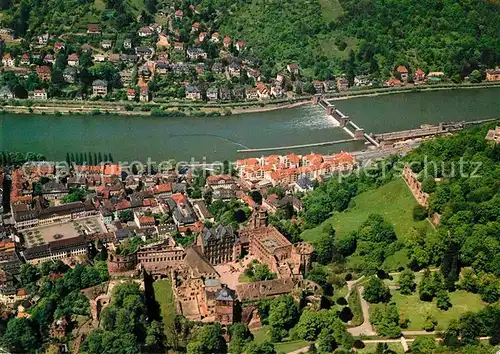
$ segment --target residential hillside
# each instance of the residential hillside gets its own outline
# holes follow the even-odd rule
[[[312,77],[325,80],[341,73],[346,74],[351,81],[355,75],[370,74],[376,77],[386,78],[397,65],[405,65],[413,72],[420,67],[426,71],[444,72],[458,81],[468,75],[475,69],[495,66],[500,63],[500,31],[498,25],[500,18],[500,5],[492,1],[483,0],[477,1],[449,0],[438,1],[382,0],[324,0],[300,1],[300,7],[296,0],[247,1],[231,0],[202,0],[204,5],[225,9],[221,21],[222,32],[234,36],[244,38],[256,55],[264,60],[265,66],[269,71],[280,70],[290,61],[296,61]]]

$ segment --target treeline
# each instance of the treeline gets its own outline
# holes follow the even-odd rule
[[[455,81],[459,81],[476,69],[492,68],[500,63],[500,38],[497,24],[500,19],[499,5],[493,1],[446,1],[376,0],[372,1],[340,0],[342,11],[335,7],[332,2],[310,1],[302,2],[299,7],[294,0],[255,1],[227,0],[202,0],[200,7],[204,12],[217,10],[221,22],[220,31],[245,42],[254,55],[262,61],[261,71],[264,76],[271,77],[292,62],[298,63],[306,76],[324,80],[343,74],[352,82],[355,75],[368,74],[376,78],[387,79],[398,65],[408,66],[411,75],[419,67],[426,71],[443,71]]]
[[[363,72],[386,76],[398,65],[405,65],[413,71],[420,67],[425,71],[442,71],[458,79],[468,75],[475,69],[487,67],[493,68],[500,63],[500,38],[497,25],[500,20],[500,5],[492,1],[446,1],[425,0],[421,1],[401,0],[377,0],[371,1],[339,0],[345,12],[338,24],[343,32],[359,39],[359,46],[356,54],[357,72]]]
[[[28,293],[40,295],[40,299],[35,306],[28,310],[30,317],[10,317],[6,319],[2,318],[0,329],[0,345],[11,352],[20,353],[29,353],[42,352],[42,345],[49,342],[49,333],[53,322],[62,318],[69,318],[73,315],[90,316],[90,304],[88,298],[79,290],[97,285],[109,279],[106,263],[102,261],[97,261],[94,266],[88,266],[78,265],[72,269],[59,260],[44,262],[38,268],[28,263],[21,266],[18,277],[20,284]]]
[[[42,154],[39,154],[30,152],[26,153],[6,151],[2,151],[0,154],[0,166],[21,165],[29,161],[45,161],[46,157]]]
[[[80,350],[81,353],[98,354],[110,352],[119,353],[153,353],[164,352],[163,348],[164,334],[164,326],[156,320],[148,321],[147,314],[146,300],[137,282],[127,282],[116,286],[113,290],[112,300],[110,305],[103,309],[100,315],[100,327],[91,331],[81,345]]]
[[[111,153],[103,153],[105,154],[97,153],[90,153],[92,152],[86,153],[87,152],[73,153],[67,152],[65,160],[68,165],[76,164],[79,165],[98,165],[104,162],[113,162],[113,158]]]
[[[459,262],[461,266],[472,266],[476,272],[485,272],[500,276],[500,238],[498,232],[500,225],[500,146],[484,140],[488,129],[495,128],[493,124],[463,131],[451,137],[440,138],[424,143],[404,159],[410,162],[413,170],[423,182],[423,188],[429,195],[429,215],[437,214],[441,215],[437,238],[428,239],[424,234],[415,233],[410,239],[408,246],[410,250],[411,264],[416,268],[420,268],[452,259]],[[457,271],[453,271],[455,279]]]

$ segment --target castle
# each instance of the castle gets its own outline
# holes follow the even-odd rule
[[[244,303],[258,299],[282,295],[296,290],[303,280],[303,276],[310,268],[313,249],[310,244],[303,242],[294,245],[273,226],[268,224],[267,212],[259,208],[253,212],[248,225],[239,230],[239,237],[236,236],[231,228],[219,225],[212,229],[205,228],[199,235],[195,244],[183,249],[170,237],[160,242],[143,246],[131,254],[121,255],[111,249],[108,255],[108,269],[111,274],[142,270],[156,279],[167,276],[171,279],[177,312],[194,321],[218,322],[228,325],[232,323],[236,314],[235,310],[237,301]],[[220,282],[220,275],[213,265],[236,261],[243,254],[248,254],[268,266],[271,271],[277,274],[278,278],[272,281],[255,282],[232,290]]]
[[[239,239],[235,245],[237,249],[234,253],[239,253],[246,252],[268,266],[271,271],[277,274],[279,278],[287,278],[307,273],[310,268],[313,249],[310,244],[303,242],[294,245],[287,239],[273,226],[268,224],[268,217],[267,212],[260,208],[255,210],[247,227],[241,229]]]

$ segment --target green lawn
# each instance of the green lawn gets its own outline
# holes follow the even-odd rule
[[[301,348],[302,348],[306,347],[310,345],[310,343],[302,340],[295,340],[297,341],[292,341],[277,343],[274,344],[275,349],[277,353],[287,353],[292,352]]]
[[[174,321],[176,314],[174,300],[171,283],[169,279],[163,279],[157,281],[153,283],[154,292],[156,301],[160,304],[161,314],[165,328],[165,334],[167,338],[170,338],[173,332],[174,325]]]
[[[476,312],[485,307],[486,305],[481,299],[479,295],[460,290],[449,293],[451,303],[452,307],[446,311],[439,310],[436,305],[436,300],[429,302],[425,302],[420,300],[417,292],[411,295],[402,295],[397,291],[392,291],[392,300],[396,303],[401,314],[410,320],[408,330],[422,330],[427,314],[431,314],[438,322],[436,330],[443,330],[447,328],[451,320],[458,319],[464,313],[469,311]]]
[[[242,283],[247,283],[252,282],[252,279],[245,274],[246,273],[241,273],[238,279],[239,282]]]
[[[334,21],[340,17],[343,13],[343,10],[339,0],[319,0],[319,1],[321,8],[323,17],[327,23]]]
[[[319,36],[318,37],[321,41],[322,45],[321,48],[323,55],[331,57],[339,57],[343,59],[347,59],[351,49],[355,49],[357,45],[357,41],[356,38],[343,36],[336,32],[332,32],[327,35]],[[347,46],[344,50],[340,50],[334,42],[339,35],[347,45]]]
[[[94,8],[99,11],[104,11],[106,9],[106,5],[104,1],[102,0],[94,0]]]
[[[417,222],[413,221],[412,215],[413,207],[417,204],[406,184],[402,179],[396,179],[377,189],[367,191],[359,195],[354,198],[355,205],[353,208],[342,213],[336,213],[322,224],[315,228],[304,231],[302,234],[303,240],[314,242],[317,237],[321,234],[325,224],[332,224],[336,232],[336,237],[343,237],[358,229],[371,213],[377,213],[393,224],[398,238],[403,239],[411,227],[431,227],[427,220]]]
[[[301,340],[296,340],[292,341],[285,341],[277,343],[274,343],[275,350],[279,353],[286,353],[291,352],[309,345],[309,343],[305,341]],[[252,332],[254,336],[254,341],[257,343],[261,343],[265,341],[270,341],[269,328],[268,326],[265,326],[254,332]]]

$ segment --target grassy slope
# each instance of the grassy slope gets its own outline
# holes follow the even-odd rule
[[[174,301],[174,296],[173,294],[170,280],[165,279],[154,282],[153,284],[155,297],[156,301],[160,304],[161,314],[165,328],[165,334],[168,339],[171,335],[173,329],[175,316],[176,315]]]
[[[411,227],[424,227],[429,225],[427,221],[417,222],[413,221],[412,214],[413,207],[417,204],[404,181],[401,179],[396,179],[379,188],[362,193],[354,198],[355,206],[351,209],[345,212],[336,214],[317,227],[303,232],[302,236],[304,240],[314,242],[321,233],[325,224],[332,224],[336,231],[337,237],[342,237],[356,230],[365,221],[369,214],[374,213],[378,213],[392,223],[399,239],[403,239]]]

